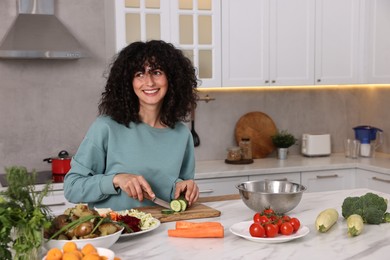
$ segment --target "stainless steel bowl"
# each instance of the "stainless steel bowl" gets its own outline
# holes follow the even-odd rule
[[[305,186],[287,181],[249,181],[238,184],[236,187],[239,191],[241,198],[246,205],[248,207],[256,212],[260,212],[266,208],[272,208],[275,212],[283,214],[290,211],[296,207],[301,200],[303,192],[307,189]]]

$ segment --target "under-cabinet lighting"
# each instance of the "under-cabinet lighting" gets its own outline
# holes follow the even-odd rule
[[[317,90],[321,90],[338,89],[336,90],[345,89],[349,89],[354,88],[358,89],[377,88],[386,88],[390,89],[390,84],[366,84],[364,85],[321,85],[299,86],[249,86],[239,87],[241,86],[233,87],[220,87],[202,88],[198,88],[198,91],[203,92],[208,92],[212,91],[217,92],[231,92],[254,91],[264,91],[273,90],[271,91],[280,90],[308,90],[308,89],[312,90],[316,89]]]

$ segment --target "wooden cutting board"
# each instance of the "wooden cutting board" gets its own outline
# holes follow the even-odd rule
[[[196,202],[193,206],[189,207],[186,211],[177,213],[169,214],[162,214],[161,211],[164,207],[156,206],[150,206],[136,208],[141,211],[152,214],[152,216],[160,220],[161,223],[182,220],[205,218],[217,217],[221,215],[221,212],[208,206]]]
[[[235,131],[235,138],[238,146],[238,144],[242,137],[248,137],[251,139],[252,147],[252,156],[254,159],[258,158],[262,158],[266,157],[275,150],[275,148],[272,142],[271,136],[276,134],[277,130],[276,126],[272,119],[266,114],[261,112],[249,112],[241,117],[236,124]]]

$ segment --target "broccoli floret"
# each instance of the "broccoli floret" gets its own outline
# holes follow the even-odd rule
[[[342,215],[346,220],[350,215],[357,214],[361,215],[363,206],[362,202],[360,199],[360,197],[347,197],[344,201],[342,205]]]
[[[386,213],[387,207],[387,201],[383,198],[373,193],[368,193],[364,195],[359,197],[347,197],[344,201],[342,205],[342,216],[346,219],[353,214],[357,214],[362,216],[364,222],[370,224],[378,224],[386,222],[385,216],[389,214],[388,219],[390,223],[390,213],[388,213]]]
[[[385,199],[376,194],[372,193],[368,193],[364,195],[359,198],[361,199],[363,204],[363,208],[370,207],[374,206],[376,208],[379,210],[383,211],[383,215],[386,212],[387,208],[387,204]]]
[[[363,220],[364,223],[373,224],[378,224],[383,223],[384,212],[374,206],[370,206],[372,207],[367,207],[365,208],[362,216]]]

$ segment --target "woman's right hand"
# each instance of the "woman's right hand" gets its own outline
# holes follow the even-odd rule
[[[134,199],[141,201],[146,197],[154,198],[156,196],[155,195],[150,186],[143,176],[134,174],[124,173],[118,173],[113,179],[113,184],[115,188],[120,188],[122,191],[127,193],[129,197],[131,197]]]

